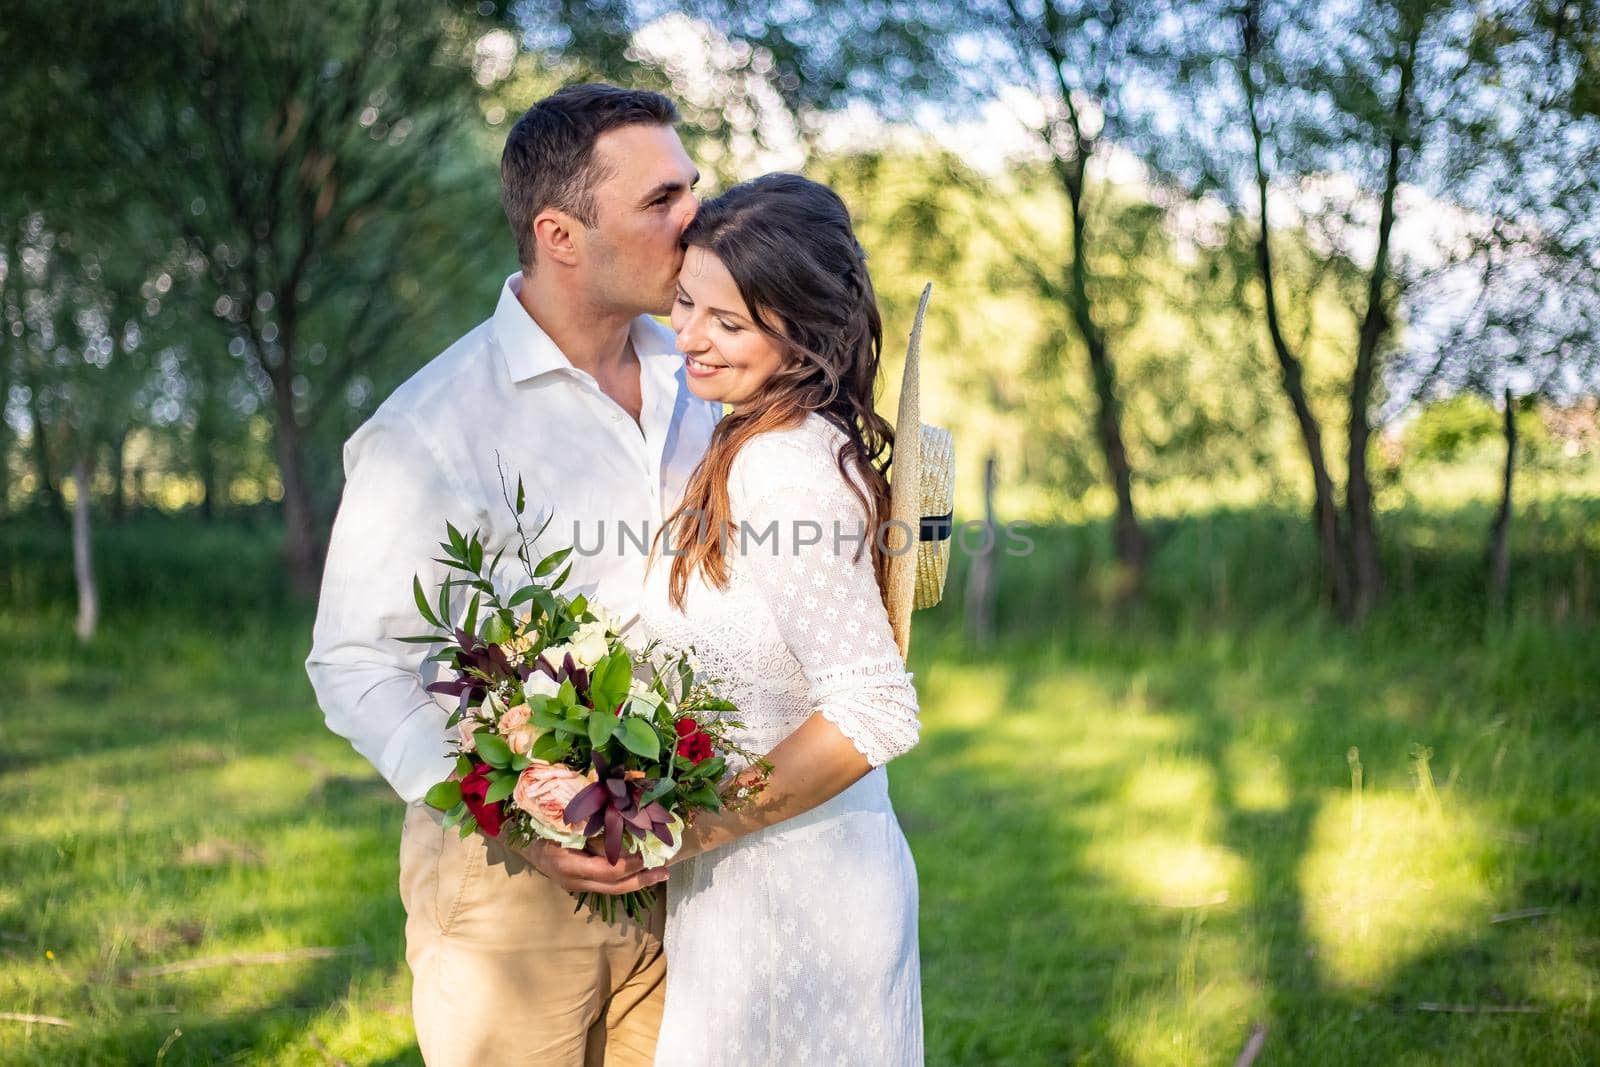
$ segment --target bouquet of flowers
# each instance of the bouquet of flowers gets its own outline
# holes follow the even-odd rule
[[[417,577],[413,587],[419,613],[435,631],[403,640],[445,646],[428,658],[446,663],[455,676],[427,688],[459,699],[448,724],[457,731],[455,774],[431,788],[425,799],[465,836],[476,830],[520,847],[540,837],[573,848],[601,847],[613,864],[625,853],[638,853],[649,868],[665,865],[681,846],[682,832],[698,811],[717,810],[727,803],[719,790],[732,756],[754,767],[757,786],[770,765],[731,742],[734,706],[696,677],[693,651],[671,651],[654,642],[636,653],[622,643],[604,607],[559,592],[571,572],[567,548],[535,560],[521,520],[526,498],[519,479],[514,504],[525,583],[502,599],[492,579],[499,567],[499,554],[486,566],[479,533],[466,536],[449,523],[439,562],[452,570],[430,601]],[[579,908],[588,903],[610,922],[619,901],[630,918],[641,921],[654,903],[653,889],[621,895],[577,894]],[[454,625],[449,620],[452,588],[469,591],[464,614]]]

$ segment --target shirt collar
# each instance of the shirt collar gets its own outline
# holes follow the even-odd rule
[[[524,280],[520,271],[509,277],[503,287],[493,319],[493,328],[512,381],[521,382],[551,372],[573,369],[571,363],[517,299]]]
[[[520,271],[509,277],[503,287],[493,318],[493,328],[512,381],[521,382],[552,372],[576,370],[554,342],[520,303],[519,294],[524,278]],[[673,333],[645,314],[635,319],[630,329],[630,336],[643,370],[668,376],[678,369],[679,358]]]

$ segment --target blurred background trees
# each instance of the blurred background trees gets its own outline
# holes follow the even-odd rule
[[[0,44],[21,59],[0,91],[10,148],[0,166],[0,508],[8,521],[66,525],[75,507],[86,576],[94,525],[153,510],[265,521],[280,530],[285,581],[303,597],[316,589],[321,538],[340,491],[340,443],[401,380],[487,314],[515,256],[497,202],[497,156],[502,136],[528,102],[570,80],[599,77],[664,89],[683,104],[685,138],[714,186],[769,169],[803,169],[837,186],[854,207],[892,332],[902,333],[922,280],[936,281],[928,405],[961,439],[961,510],[977,518],[986,471],[994,470],[999,518],[1104,520],[1108,549],[1092,593],[1110,604],[1137,597],[1177,515],[1231,507],[1288,507],[1303,515],[1317,546],[1312,593],[1341,619],[1362,619],[1389,587],[1382,521],[1436,462],[1489,461],[1471,441],[1441,460],[1449,425],[1493,428],[1495,524],[1485,532],[1484,602],[1505,601],[1518,454],[1592,482],[1600,365],[1600,6],[1592,2],[1478,3],[1396,0],[1325,4],[1240,0],[1158,5],[1053,0],[952,5],[548,3],[112,1],[78,17],[42,0],[18,0],[0,29]]]

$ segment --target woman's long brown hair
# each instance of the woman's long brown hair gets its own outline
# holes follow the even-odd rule
[[[846,439],[836,457],[838,469],[865,509],[869,547],[881,596],[886,595],[888,558],[876,534],[889,512],[888,464],[893,444],[893,427],[874,410],[874,394],[882,344],[882,325],[863,252],[854,235],[846,205],[830,188],[797,175],[772,174],[737,185],[702,205],[683,242],[715,254],[731,274],[759,329],[781,347],[781,366],[749,402],[720,421],[678,507],[662,528],[675,550],[669,584],[670,602],[681,611],[688,582],[697,569],[713,588],[725,589],[729,573],[724,551],[733,525],[727,486],[733,462],[743,445],[761,433],[796,427],[813,411],[843,432]]]

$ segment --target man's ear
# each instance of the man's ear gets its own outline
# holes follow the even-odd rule
[[[578,246],[584,226],[577,219],[563,211],[552,207],[541,211],[535,218],[532,225],[536,243],[538,260],[548,259],[571,266],[578,262]]]

